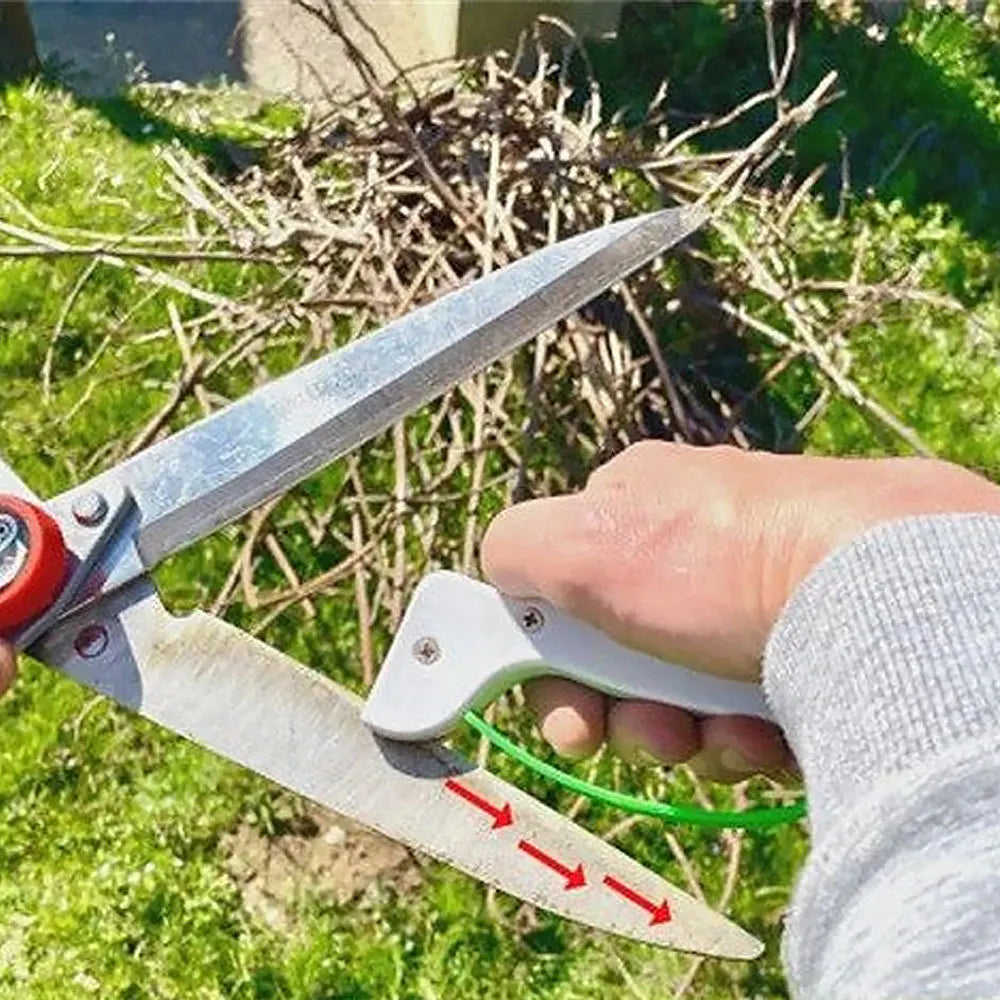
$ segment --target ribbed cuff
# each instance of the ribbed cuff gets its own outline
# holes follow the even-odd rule
[[[818,831],[881,777],[916,766],[969,738],[1000,727],[1000,516],[965,514],[912,517],[877,526],[829,556],[797,588],[772,631],[764,657],[764,691],[804,772],[813,828]]]

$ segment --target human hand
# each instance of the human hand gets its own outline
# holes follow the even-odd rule
[[[4,694],[11,684],[14,678],[16,667],[16,658],[13,648],[8,644],[0,640],[0,695]]]
[[[743,680],[758,680],[762,654],[770,631],[795,588],[823,558],[870,527],[905,516],[952,512],[1000,513],[1000,489],[982,477],[952,464],[926,459],[840,459],[744,452],[730,447],[699,448],[649,440],[633,446],[593,473],[584,491],[567,496],[529,501],[506,510],[491,524],[481,548],[484,573],[501,591],[517,597],[538,596],[597,626],[622,643],[687,666]],[[567,757],[589,756],[606,740],[627,760],[648,756],[669,765],[686,761],[701,775],[719,781],[739,780],[757,772],[779,772],[795,766],[778,728],[755,718],[721,715],[700,720],[678,707],[638,701],[616,701],[563,679],[548,678],[526,685],[526,694],[546,740]]]

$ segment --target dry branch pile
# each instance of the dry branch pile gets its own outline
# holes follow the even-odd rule
[[[306,2],[321,28],[341,34],[368,85],[361,97],[323,112],[234,184],[225,184],[180,147],[162,152],[174,186],[190,213],[175,237],[54,231],[22,212],[17,223],[0,219],[0,255],[89,255],[93,264],[132,269],[156,291],[197,301],[201,314],[186,321],[171,301],[168,326],[146,337],[176,339],[182,363],[161,411],[129,440],[94,458],[108,464],[281,370],[285,370],[549,242],[658,205],[701,201],[717,209],[712,225],[678,253],[611,290],[530,347],[472,380],[349,459],[336,485],[276,501],[251,516],[241,555],[214,600],[216,611],[238,602],[256,611],[259,630],[290,609],[311,618],[319,593],[342,592],[356,608],[364,684],[373,676],[379,626],[397,623],[411,585],[431,562],[475,572],[478,534],[487,515],[509,500],[579,487],[594,466],[639,436],[790,447],[788,432],[763,389],[790,365],[807,358],[820,377],[815,407],[795,416],[801,429],[835,393],[845,396],[917,451],[926,450],[911,429],[859,390],[850,377],[850,332],[892,302],[919,293],[916,273],[891,288],[863,285],[856,266],[839,281],[812,283],[797,278],[793,230],[818,224],[803,213],[818,175],[765,188],[759,179],[783,157],[789,137],[836,97],[834,72],[797,104],[785,96],[796,53],[796,23],[766,24],[772,86],[722,116],[675,132],[668,124],[663,90],[637,128],[607,123],[596,83],[582,102],[546,48],[535,45],[533,73],[519,75],[510,68],[520,59],[497,56],[443,67],[419,87],[402,76],[389,88],[378,83],[333,6]],[[240,300],[204,290],[178,273],[178,262],[214,259],[265,262],[280,275],[269,290]],[[692,142],[762,107],[773,108],[773,122],[751,144],[723,152],[699,153]],[[293,526],[307,539],[300,559],[282,540]]]

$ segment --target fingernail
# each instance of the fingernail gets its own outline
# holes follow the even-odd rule
[[[738,774],[750,774],[755,772],[760,769],[755,765],[751,764],[742,754],[735,750],[730,748],[724,748],[719,755],[719,761],[722,767],[731,773]]]
[[[583,759],[593,754],[596,748],[593,738],[579,714],[569,706],[561,706],[551,711],[542,721],[540,728],[542,736],[556,751],[559,755],[571,759]]]

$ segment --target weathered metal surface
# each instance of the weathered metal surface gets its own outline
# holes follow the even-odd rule
[[[694,231],[706,218],[702,209],[683,207],[613,223],[549,246],[404,316],[376,332],[264,386],[225,409],[156,444],[69,493],[75,496],[92,489],[106,494],[122,486],[130,491],[140,511],[138,549],[147,568],[293,485],[548,328],[618,280]]]

